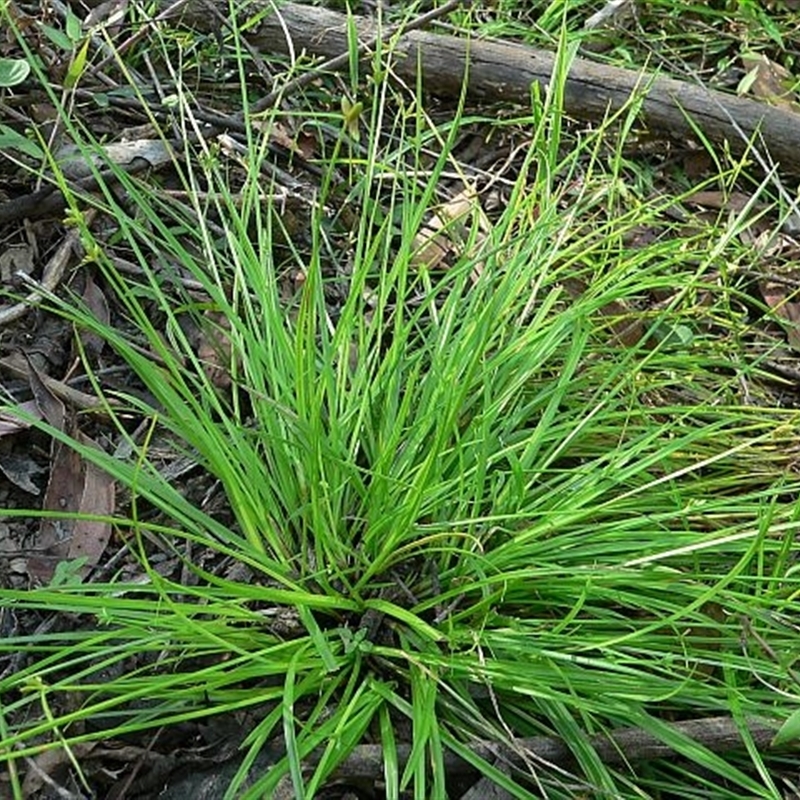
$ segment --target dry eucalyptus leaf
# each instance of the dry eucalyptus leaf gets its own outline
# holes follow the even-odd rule
[[[102,520],[76,519],[73,524],[67,559],[85,559],[83,570],[87,571],[93,566],[98,564],[111,538],[112,530],[110,523]],[[90,462],[83,460],[83,485],[78,507],[79,513],[99,517],[111,517],[115,509],[115,482],[109,474]],[[82,444],[97,448],[96,442],[78,431],[77,436]]]
[[[800,351],[800,303],[787,298],[797,295],[797,290],[793,291],[784,284],[775,281],[763,280],[760,284],[760,289],[765,302],[774,313],[775,318],[780,322],[787,335],[788,344],[795,350]]]
[[[21,416],[17,416],[12,410],[4,410],[0,412],[0,437],[6,436],[30,428],[31,422],[25,419]],[[20,404],[17,406],[23,415],[28,415],[37,419],[42,419],[42,414],[35,400],[30,400]]]
[[[414,251],[411,261],[412,265],[431,269],[448,267],[452,260],[464,254],[464,247],[470,233],[470,223],[476,214],[480,232],[475,244],[479,245],[485,238],[490,226],[481,208],[476,191],[473,187],[467,187],[442,206],[438,207],[424,227],[416,234],[414,241]],[[481,268],[476,268],[476,278]]]
[[[698,191],[686,198],[686,202],[698,205],[707,208],[729,211],[731,217],[738,216],[751,204],[752,197],[742,192]],[[756,201],[750,206],[746,218],[749,222],[748,226],[741,229],[738,237],[746,244],[751,244],[762,234],[770,229],[770,224],[764,216],[765,204]]]
[[[204,315],[206,323],[203,327],[200,343],[197,352],[198,359],[203,363],[204,372],[213,385],[221,389],[229,388],[232,381],[231,376],[232,344],[227,332],[230,331],[230,322],[223,312],[206,311]]]
[[[87,309],[91,311],[94,317],[107,327],[110,321],[110,310],[104,292],[95,282],[91,271],[86,271],[86,281],[82,295],[83,301]],[[105,345],[104,338],[88,330],[81,328],[79,334],[85,350],[90,357],[95,358],[100,355]]]
[[[43,418],[55,429],[63,430],[66,413],[64,404],[60,398],[53,393],[48,385],[47,377],[38,371],[26,354],[23,354],[27,368],[29,383],[34,399]]]
[[[112,534],[110,523],[102,520],[70,518],[72,514],[111,518],[115,509],[115,484],[110,475],[82,457],[69,445],[58,443],[51,464],[50,476],[43,503],[43,509],[58,512],[59,517],[42,519],[36,541],[36,549],[47,558],[37,568],[37,579],[47,584],[54,576],[48,572],[56,569],[62,560],[81,560],[80,572],[84,573],[99,562]],[[85,446],[97,447],[94,441],[76,429],[72,435]]]
[[[254,128],[260,132],[268,135],[270,141],[284,148],[288,151],[304,155],[297,143],[292,133],[286,124],[278,120],[255,118],[252,123]]]
[[[68,554],[75,521],[66,517],[71,513],[78,512],[84,488],[84,471],[81,457],[74,449],[64,444],[56,443],[54,448],[49,479],[43,503],[43,510],[52,511],[65,516],[42,518],[36,540],[36,549],[55,559],[65,559]]]
[[[15,275],[19,273],[30,275],[34,272],[34,261],[33,248],[29,245],[13,245],[7,247],[0,255],[0,282],[5,283],[10,283]]]
[[[613,346],[619,346],[632,347],[637,345],[644,339],[646,331],[643,319],[643,315],[633,310],[622,300],[613,300],[598,309],[599,315],[608,319],[607,327],[610,333],[610,341]],[[566,278],[563,282],[564,288],[573,299],[577,299],[586,292],[588,287],[583,281],[573,278]]]
[[[71,767],[74,759],[83,759],[96,747],[96,743],[90,742],[78,742],[70,744],[69,749],[65,747],[59,747],[44,751],[32,757],[27,760],[28,768],[26,772],[22,787],[22,796],[32,798],[47,785],[54,781],[54,776],[58,776],[60,772]],[[49,794],[46,796],[60,796],[56,794]]]
[[[747,205],[751,198],[746,194],[739,192],[723,193],[725,192],[709,190],[711,191],[699,191],[694,193],[686,198],[686,202],[692,203],[706,207],[713,208],[721,210],[726,209],[736,212],[741,212]]]
[[[0,471],[9,481],[22,490],[33,495],[40,495],[40,489],[33,480],[34,476],[43,471],[42,467],[29,455],[13,451],[9,446],[9,442],[0,442]]]
[[[740,95],[749,94],[777,107],[790,111],[796,111],[800,110],[796,95],[791,89],[796,82],[791,73],[782,66],[771,60],[765,54],[748,52],[743,54],[741,58],[747,73],[740,83],[738,89]]]

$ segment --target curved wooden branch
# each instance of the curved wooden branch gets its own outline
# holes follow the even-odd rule
[[[621,110],[634,95],[642,97],[641,119],[655,135],[668,135],[681,140],[696,139],[696,129],[718,146],[726,143],[736,155],[746,151],[750,139],[784,171],[800,172],[800,114],[674,79],[598,64],[583,58],[573,60],[566,84],[564,101],[566,113],[578,119],[601,121],[609,111]],[[534,83],[545,89],[556,67],[556,57],[551,53],[519,45],[467,40],[417,30],[401,35],[393,47],[394,57],[393,70],[414,86],[419,66],[424,90],[443,96],[458,97],[465,81],[469,96],[493,102],[504,101],[528,105]],[[326,9],[292,3],[278,5],[265,0],[255,0],[247,5],[248,17],[260,6],[265,15],[258,26],[246,32],[249,43],[261,52],[303,53],[331,59],[348,51],[346,16]],[[179,13],[190,26],[207,31],[219,23],[207,13],[206,0],[189,0]],[[362,18],[356,25],[362,42],[382,35],[374,22]]]
[[[640,728],[624,728],[607,735],[593,736],[589,741],[603,762],[612,765],[663,758],[676,758],[676,748]],[[482,741],[473,742],[469,747],[473,753],[490,762],[498,758],[508,765],[524,771],[526,767],[524,753],[536,760],[572,769],[574,765],[574,756],[569,746],[563,740],[540,736],[517,740],[513,749],[506,745]],[[714,753],[723,754],[747,747],[739,725],[732,717],[713,717],[667,724],[676,735],[689,738]],[[336,771],[343,776],[373,778],[382,774],[384,754],[381,745],[359,745]],[[746,722],[748,733],[759,752],[767,751],[778,727],[773,721],[751,719]],[[455,753],[446,751],[445,767],[450,774],[469,770],[469,766]],[[402,769],[410,756],[411,745],[399,744],[397,749],[398,760]],[[319,752],[308,758],[308,764],[315,764],[319,758]]]

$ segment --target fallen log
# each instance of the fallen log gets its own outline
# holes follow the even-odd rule
[[[759,753],[769,750],[778,726],[776,722],[752,718],[738,724],[733,718],[722,716],[662,724],[675,735],[672,745],[640,728],[623,728],[606,734],[591,736],[587,742],[605,764],[618,765],[664,758],[673,759],[679,758],[679,748],[674,743],[679,736],[686,742],[690,740],[714,753],[723,754],[747,748],[747,737],[752,740]],[[538,736],[518,739],[512,743],[478,740],[463,746],[477,756],[491,763],[497,759],[503,764],[523,772],[530,769],[530,763],[545,763],[569,769],[575,768],[575,753],[564,740],[549,737]],[[337,769],[335,774],[350,778],[379,778],[383,773],[384,751],[382,745],[358,745]],[[470,770],[470,766],[456,753],[446,750],[444,764],[447,774],[462,774]],[[411,744],[397,744],[397,757],[401,769],[405,766],[412,750]],[[317,765],[321,756],[321,750],[313,753],[307,760],[307,765]]]
[[[696,141],[698,129],[714,145],[727,145],[734,154],[743,155],[753,142],[758,149],[766,166],[776,165],[783,172],[800,173],[800,114],[715,90],[691,82],[600,64],[578,56],[571,64],[565,87],[564,103],[566,114],[577,119],[599,122],[609,113],[625,108],[633,96],[642,97],[641,121],[654,135]],[[533,83],[545,91],[557,66],[555,54],[517,44],[480,41],[416,30],[401,35],[393,45],[393,71],[412,86],[416,83],[418,68],[425,91],[441,96],[458,97],[464,84],[469,97],[491,103],[504,102],[529,106]],[[249,44],[261,52],[308,54],[328,59],[348,53],[347,16],[322,8],[294,3],[277,4],[266,0],[252,0],[244,6],[247,16],[264,13],[260,23],[245,33]],[[205,0],[188,0],[177,12],[184,22],[206,32],[220,24],[209,12]],[[356,25],[361,43],[381,37],[381,31],[373,20],[357,18]]]

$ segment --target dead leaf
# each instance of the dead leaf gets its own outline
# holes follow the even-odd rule
[[[774,313],[774,315],[786,333],[788,343],[795,351],[800,351],[800,302],[793,301],[788,298],[799,295],[796,290],[792,291],[787,285],[766,279],[759,282],[760,290],[765,302]]]
[[[0,471],[9,481],[22,490],[34,495],[40,495],[40,489],[33,480],[34,476],[42,472],[44,468],[28,454],[17,452],[11,449],[11,445],[9,441],[0,442]]]
[[[306,148],[305,150],[299,139],[292,135],[290,128],[285,123],[276,120],[271,117],[268,119],[256,119],[252,122],[254,129],[266,134],[271,142],[291,152],[307,158],[313,153],[307,149],[310,142],[305,141]],[[314,141],[314,148],[317,146]],[[306,136],[305,139],[311,138]]]
[[[58,430],[64,430],[65,408],[63,403],[50,389],[45,378],[34,365],[27,355],[23,353],[28,369],[28,378],[35,402],[43,418],[54,428]]]
[[[611,332],[611,343],[615,346],[632,347],[640,343],[644,339],[646,332],[642,314],[631,310],[623,300],[613,300],[598,309],[598,313],[609,320],[608,327]],[[588,287],[583,281],[572,278],[568,278],[563,281],[564,288],[573,299],[578,299],[587,291]]]
[[[87,270],[82,298],[84,303],[93,316],[105,326],[108,326],[110,319],[110,313],[107,301],[101,288],[95,283],[91,271]],[[105,342],[99,335],[82,328],[80,332],[80,337],[87,354],[92,358],[98,357],[104,348]]]
[[[38,378],[45,388],[57,398],[66,401],[70,406],[82,409],[92,409],[96,410],[108,403],[112,405],[119,405],[119,401],[114,398],[110,398],[103,400],[74,388],[68,384],[38,372]],[[0,358],[0,368],[4,369],[19,377],[30,379],[30,365],[26,358],[20,353],[16,352],[5,358]],[[42,419],[43,417],[37,406],[37,418]]]
[[[118,34],[122,29],[129,4],[127,0],[105,0],[93,8],[86,17],[84,21],[84,29],[91,29],[102,28],[106,34],[112,38]]]
[[[71,447],[61,443],[55,443],[49,479],[43,503],[43,510],[58,512],[58,518],[42,518],[36,542],[37,549],[47,554],[62,559],[67,558],[75,522],[69,515],[78,512],[83,491],[84,479],[81,456]]]
[[[7,283],[11,283],[17,274],[31,275],[35,267],[33,249],[30,245],[14,245],[6,247],[0,255],[0,282]]]
[[[743,210],[751,199],[748,195],[738,192],[724,193],[720,191],[698,191],[686,197],[686,202],[692,203],[709,208],[713,208],[721,210],[730,210],[738,213]]]
[[[790,111],[796,112],[800,110],[800,105],[797,101],[797,97],[791,88],[796,82],[791,73],[781,65],[771,60],[763,53],[746,52],[742,54],[741,58],[747,73],[740,83],[737,92],[741,95],[750,94],[774,106]]]
[[[45,556],[45,560],[38,563],[35,577],[41,582],[50,583],[61,561],[80,561],[79,573],[84,574],[99,562],[111,537],[112,530],[109,521],[73,518],[72,514],[111,517],[115,507],[115,485],[111,476],[80,456],[72,446],[56,443],[48,483],[43,504],[45,510],[58,512],[58,518],[46,518],[41,521],[36,544],[37,550]],[[82,445],[97,447],[94,441],[76,429],[72,434]]]
[[[412,265],[432,269],[445,269],[457,258],[464,254],[465,247],[470,235],[470,224],[476,217],[479,231],[473,246],[474,251],[483,242],[490,227],[489,223],[481,209],[477,194],[474,187],[467,187],[445,204],[437,208],[431,217],[414,238],[414,252],[411,259]],[[477,278],[482,270],[482,266],[478,265],[472,277]]]
[[[232,383],[231,374],[232,346],[228,332],[230,328],[230,321],[222,312],[212,311],[206,311],[204,317],[207,323],[201,332],[201,338],[197,352],[198,358],[201,362],[206,376],[213,385],[222,389],[228,388]]]
[[[0,410],[0,438],[30,428],[32,423],[21,416],[17,416],[12,409]],[[24,414],[36,419],[42,419],[42,415],[37,404],[34,400],[30,400],[17,405],[17,408]]]
[[[306,160],[310,160],[315,157],[318,149],[318,145],[316,137],[309,133],[303,131],[299,131],[296,137],[296,146],[298,151]]]
[[[683,168],[687,178],[699,182],[701,176],[705,176],[709,170],[713,168],[713,157],[704,149],[694,149],[686,151],[682,158]]]
[[[748,225],[742,227],[739,233],[740,240],[747,245],[753,244],[754,240],[763,233],[772,227],[766,219],[764,213],[766,207],[764,203],[752,202],[752,196],[739,192],[726,193],[719,191],[699,191],[687,197],[686,202],[698,205],[707,208],[730,211],[731,216],[740,214],[751,204],[746,217]]]
[[[110,523],[102,520],[76,519],[73,525],[67,558],[71,560],[84,558],[85,563],[81,570],[85,573],[98,564],[111,538],[112,528]],[[79,514],[110,518],[115,509],[115,482],[109,474],[92,463],[84,459],[83,464],[83,485],[78,507]],[[81,444],[99,449],[94,441],[79,431],[76,435]]]
[[[44,470],[42,466],[29,455],[17,452],[12,450],[13,445],[10,440],[0,441],[0,471],[12,483],[23,491],[36,495],[40,494],[40,488],[33,482],[33,477]],[[18,405],[19,415],[12,408],[0,412],[0,438],[9,436],[31,427],[32,422],[23,417],[27,415],[34,419],[42,419],[43,415],[38,403],[34,400],[29,400]]]
[[[73,742],[68,749],[65,747],[46,750],[27,760],[28,768],[23,781],[22,796],[27,797],[34,797],[47,784],[54,781],[57,785],[63,782],[63,777],[60,773],[71,769],[75,758],[80,760],[87,756],[96,747],[97,743],[89,742]]]

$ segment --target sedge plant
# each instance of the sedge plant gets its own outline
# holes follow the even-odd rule
[[[285,122],[277,110],[250,121],[235,189],[229,153],[199,136],[190,96],[177,98],[184,147],[173,166],[184,190],[181,201],[109,164],[116,181],[88,200],[116,226],[111,238],[87,225],[81,201],[64,184],[87,256],[118,310],[112,323],[102,321],[67,291],[43,297],[45,308],[99,338],[131,373],[131,391],[110,390],[88,351],[82,361],[102,404],[108,439],[126,446],[102,450],[38,421],[39,427],[111,475],[125,494],[110,522],[139,570],[83,581],[77,571],[53,585],[0,590],[0,606],[68,616],[74,623],[43,634],[26,631],[0,641],[0,655],[24,653],[0,679],[0,755],[19,797],[25,760],[53,748],[67,753],[78,776],[86,744],[210,717],[248,712],[239,766],[225,796],[260,799],[290,785],[296,798],[316,797],[361,744],[381,746],[383,791],[389,799],[448,797],[452,753],[515,797],[643,797],[668,792],[692,797],[712,783],[719,797],[778,797],[770,759],[753,744],[747,723],[757,717],[779,725],[795,711],[796,491],[791,452],[798,415],[769,403],[760,358],[748,352],[749,318],[731,265],[746,256],[744,215],[683,233],[664,213],[678,200],[648,197],[611,135],[635,120],[636,106],[566,144],[561,102],[570,52],[566,45],[549,94],[532,99],[533,111],[500,122],[459,111],[443,125],[425,115],[420,88],[410,96],[376,71],[367,93],[355,67],[351,91],[364,91],[363,114],[307,111],[328,137],[317,194],[307,199],[301,232],[289,225],[277,177],[267,178],[270,132]],[[477,209],[461,227],[458,254],[443,268],[419,259],[421,233],[441,202],[440,185],[460,169],[451,152],[466,125],[523,130],[530,140],[503,208],[487,227]],[[678,757],[645,764],[601,759],[591,738],[631,726],[669,745]],[[671,726],[673,720],[723,716],[738,724],[745,747],[719,754]],[[213,481],[225,513],[209,510],[163,470],[164,451],[187,457]],[[569,766],[543,761],[519,743],[531,736],[557,737],[573,755]],[[64,122],[86,156],[103,151],[90,134],[66,116]],[[158,569],[153,555],[166,551],[192,580],[182,582]],[[218,346],[214,365],[200,355],[189,330],[199,330]],[[629,246],[630,234],[648,225],[665,233],[643,246]],[[486,757],[476,740],[515,760],[513,772]],[[639,338],[622,341],[619,322],[640,323]],[[117,268],[122,250],[139,274]],[[7,508],[5,517],[37,514]]]

